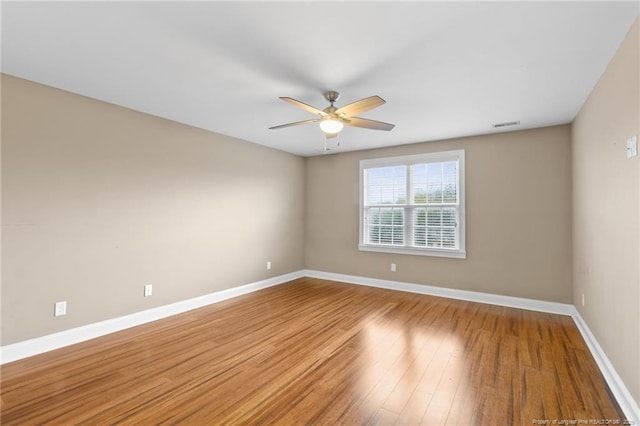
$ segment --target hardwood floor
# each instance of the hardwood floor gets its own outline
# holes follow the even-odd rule
[[[537,420],[624,419],[571,317],[304,278],[204,308],[5,365],[1,370],[1,424],[147,424],[170,423],[199,424],[324,424],[532,425]]]

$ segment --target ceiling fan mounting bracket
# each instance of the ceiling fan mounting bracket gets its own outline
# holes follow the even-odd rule
[[[332,106],[334,102],[338,100],[340,96],[339,92],[335,91],[328,91],[324,93],[324,95],[325,99],[331,103]]]

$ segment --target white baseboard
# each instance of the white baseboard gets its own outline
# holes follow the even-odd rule
[[[628,419],[635,422],[631,424],[640,425],[640,406],[637,404],[622,380],[611,363],[606,354],[575,307],[574,306],[572,316],[576,325],[580,332],[597,364],[618,403]]]
[[[304,276],[302,270],[260,281],[194,298],[138,312],[132,314],[87,325],[0,347],[0,364],[7,363],[31,356],[74,344],[139,325],[185,312],[235,297],[290,281]]]
[[[385,280],[355,276],[311,270],[305,270],[304,275],[309,277],[342,282],[414,293],[482,303],[550,313],[566,315],[571,315],[575,309],[573,305],[560,303],[485,293],[440,287]]]
[[[573,305],[454,289],[333,273],[311,270],[303,270],[195,298],[76,328],[0,347],[0,364],[14,361],[146,323],[280,284],[305,276],[315,278],[407,292],[537,311],[571,316],[576,324],[613,394],[628,420],[634,421],[636,425],[640,425],[640,409],[588,327]]]
[[[517,308],[571,316],[584,339],[590,351],[613,394],[628,420],[633,421],[635,425],[640,425],[640,409],[603,350],[578,312],[574,305],[484,293],[414,284],[333,273],[311,270],[305,270],[304,275],[310,277],[367,286],[462,300]]]

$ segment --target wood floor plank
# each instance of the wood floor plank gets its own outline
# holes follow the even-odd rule
[[[1,366],[0,421],[3,425],[68,424],[391,424],[459,425],[532,424],[533,419],[621,419],[625,418],[570,317],[366,287],[308,278],[303,278],[220,303]]]

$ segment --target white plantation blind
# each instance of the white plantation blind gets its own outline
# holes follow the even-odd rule
[[[464,203],[464,150],[361,161],[360,240],[359,246],[361,250],[394,252],[465,258]]]
[[[392,166],[377,168],[367,169],[365,178],[367,182],[366,191],[367,219],[367,233],[368,241],[374,244],[403,246],[405,239],[405,212],[403,207],[407,197],[407,166]]]

